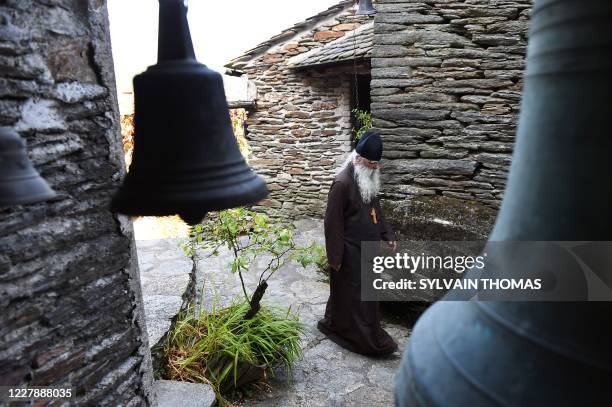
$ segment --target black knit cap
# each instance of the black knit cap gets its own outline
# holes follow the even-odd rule
[[[382,140],[379,133],[372,130],[367,130],[362,136],[360,140],[355,149],[358,154],[368,160],[373,161],[380,161],[382,155],[383,149],[383,145]]]

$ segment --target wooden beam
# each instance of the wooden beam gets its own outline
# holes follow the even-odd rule
[[[243,108],[247,110],[256,110],[257,106],[257,104],[256,100],[244,100],[242,101],[228,101],[228,105],[230,109],[234,109]]]

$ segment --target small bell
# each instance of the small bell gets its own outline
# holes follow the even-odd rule
[[[26,146],[25,142],[12,128],[6,127],[0,127],[0,206],[9,205],[29,204],[54,198],[56,194],[34,168],[27,155]]]
[[[376,9],[373,7],[372,0],[359,0],[359,4],[358,9],[356,13],[358,15],[371,15],[376,13]]]
[[[187,8],[183,0],[160,0],[159,19],[158,63],[134,78],[135,114],[135,144],[132,164],[121,188],[113,200],[111,210],[131,216],[162,216],[178,214],[189,224],[199,223],[208,212],[257,203],[269,194],[264,181],[249,168],[239,150],[233,131],[221,75],[196,61],[187,21]]]

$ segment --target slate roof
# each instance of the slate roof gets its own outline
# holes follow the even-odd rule
[[[298,33],[315,27],[317,23],[337,14],[353,6],[354,0],[344,0],[326,10],[299,23],[251,49],[240,56],[232,60],[224,66],[230,71],[238,71],[245,67],[252,59],[262,54],[269,49],[285,40],[290,39]]]
[[[323,46],[291,58],[288,62],[289,67],[297,69],[345,62],[355,60],[361,60],[370,58],[373,47],[374,29],[373,23],[369,23],[357,28],[354,32],[348,31],[345,36],[328,43]]]

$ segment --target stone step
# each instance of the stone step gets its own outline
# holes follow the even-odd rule
[[[159,407],[210,407],[214,405],[216,399],[214,391],[210,385],[166,380],[156,380],[154,385]]]

